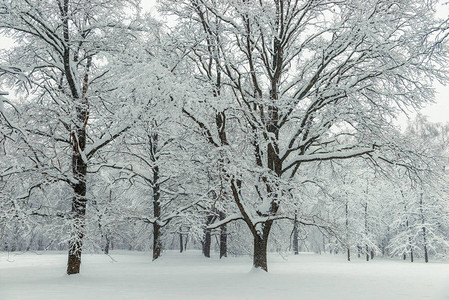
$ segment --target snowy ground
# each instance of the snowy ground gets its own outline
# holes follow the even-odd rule
[[[345,261],[343,256],[318,255],[304,254],[296,256],[292,255],[285,259],[275,254],[271,255],[269,261],[270,273],[251,271],[251,261],[250,257],[228,258],[223,260],[203,258],[199,252],[193,251],[187,253],[165,252],[160,261],[152,262],[148,253],[125,252],[111,252],[115,262],[107,256],[98,254],[88,254],[83,256],[81,275],[69,276],[65,275],[66,253],[48,252],[40,255],[33,253],[15,254],[0,253],[0,300],[56,300],[75,299],[79,300],[168,299],[312,299],[355,299],[359,300],[372,299],[392,300],[449,299],[449,263],[411,263],[395,260],[376,259],[368,263],[360,259],[349,263]]]

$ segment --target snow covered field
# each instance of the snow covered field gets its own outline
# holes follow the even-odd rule
[[[247,257],[232,257],[222,260],[215,258],[207,259],[202,257],[200,252],[192,251],[182,254],[166,251],[160,261],[152,262],[149,253],[116,251],[111,253],[115,262],[107,256],[98,254],[84,254],[81,275],[65,276],[66,253],[49,252],[39,255],[33,253],[15,254],[0,253],[0,300],[53,300],[75,299],[79,300],[152,299],[323,299],[383,299],[399,300],[438,299],[449,299],[449,263],[410,263],[397,260],[387,260],[379,258],[367,263],[360,259],[349,263],[341,256],[304,254],[297,256],[291,255],[285,259],[274,253],[269,258],[269,274],[259,271],[251,271],[251,259]]]

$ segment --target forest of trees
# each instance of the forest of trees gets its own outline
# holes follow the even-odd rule
[[[0,54],[0,251],[68,250],[67,274],[79,274],[82,250],[107,252],[111,249],[151,250],[154,261],[167,249],[202,249],[205,256],[252,255],[254,267],[268,271],[267,251],[345,253],[348,260],[358,257],[369,260],[379,255],[414,260],[446,257],[449,250],[449,203],[446,166],[449,162],[449,124],[436,124],[418,114],[402,131],[396,119],[404,113],[412,114],[434,99],[433,84],[447,82],[449,21],[435,16],[439,1],[405,0],[159,0],[159,18],[143,13],[138,0],[0,0],[0,34],[14,38],[15,46]]]

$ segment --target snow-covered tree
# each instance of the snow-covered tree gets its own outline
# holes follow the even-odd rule
[[[46,183],[58,181],[63,181],[72,192],[71,211],[63,217],[70,222],[69,252],[67,274],[79,273],[83,240],[85,233],[85,221],[87,202],[87,184],[86,180],[90,162],[97,152],[129,129],[138,115],[142,105],[133,101],[131,90],[117,90],[120,79],[109,77],[107,63],[111,53],[120,54],[134,37],[130,34],[137,28],[123,11],[133,9],[134,1],[95,1],[83,2],[66,0],[42,1],[9,1],[5,0],[0,2],[0,27],[4,33],[9,34],[15,38],[17,45],[2,62],[2,70],[17,69],[31,84],[28,95],[24,98],[20,118],[24,121],[21,138],[22,146],[28,148],[28,170],[41,175]],[[29,194],[42,185],[42,181],[37,180],[27,188]],[[24,170],[16,167],[18,173]],[[16,72],[8,72],[14,77]]]
[[[164,1],[167,10],[177,16],[181,27],[201,34],[194,36],[191,44],[204,43],[212,47],[220,47],[220,60],[219,69],[223,76],[222,86],[226,86],[227,108],[239,120],[236,124],[248,143],[242,146],[238,137],[230,137],[226,147],[231,154],[227,174],[236,210],[228,216],[228,220],[242,218],[254,237],[254,267],[267,270],[266,253],[270,233],[274,220],[293,217],[290,203],[294,200],[289,191],[315,162],[352,158],[365,155],[372,155],[379,150],[392,145],[392,122],[403,107],[419,107],[433,96],[430,86],[432,79],[442,79],[445,55],[438,46],[439,23],[433,16],[434,1],[331,1],[327,0],[307,1],[187,1]],[[219,138],[211,123],[201,122],[200,126],[211,141],[219,145]],[[220,31],[220,42],[211,44],[206,33]],[[211,106],[218,101],[213,97],[204,97],[199,101]],[[196,59],[200,66],[203,60]],[[204,109],[198,114],[204,116]]]

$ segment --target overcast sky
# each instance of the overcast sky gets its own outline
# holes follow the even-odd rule
[[[429,116],[429,119],[434,122],[449,122],[449,85],[443,86],[439,84],[435,84],[436,93],[436,103],[429,105],[421,111],[425,115]],[[156,0],[142,0],[142,6],[144,10],[151,12],[152,15],[156,16],[157,12],[155,6]],[[0,49],[3,49],[11,47],[13,41],[0,35]],[[407,119],[405,116],[400,119],[400,124],[405,124]],[[448,9],[439,10],[441,15],[441,11],[442,13],[447,15]]]

